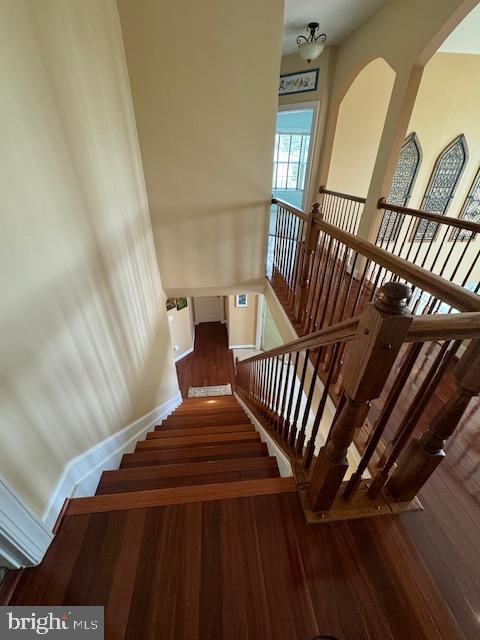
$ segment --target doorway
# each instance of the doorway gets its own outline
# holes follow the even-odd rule
[[[194,298],[194,310],[195,324],[211,322],[224,322],[223,305],[223,296],[202,296]]]
[[[277,115],[273,167],[272,190],[273,196],[289,203],[304,210],[307,204],[308,189],[310,177],[311,161],[318,107],[318,103],[303,103],[296,105],[281,106]]]

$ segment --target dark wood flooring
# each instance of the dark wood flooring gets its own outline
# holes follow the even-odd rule
[[[228,348],[228,340],[226,326],[218,321],[211,323],[202,323],[195,326],[195,337],[194,352],[181,360],[176,364],[178,379],[182,397],[186,398],[189,386],[210,386],[221,385],[233,382],[233,358],[232,353]]]
[[[105,604],[107,640],[176,640],[185,639],[218,640],[312,640],[319,633],[333,635],[341,640],[438,639],[447,640],[461,637],[448,608],[444,606],[432,581],[399,522],[389,518],[346,524],[306,526],[296,492],[273,495],[65,517],[55,542],[40,567],[25,572],[11,604]]]
[[[52,547],[40,566],[24,572],[11,604],[98,604],[106,606],[107,640],[138,639],[228,639],[311,640],[318,634],[330,634],[341,640],[420,640],[465,638],[472,640],[480,637],[480,514],[477,459],[472,452],[478,450],[478,414],[472,412],[461,428],[460,436],[449,448],[446,460],[421,496],[425,512],[331,524],[307,525],[296,493],[287,493],[66,516]],[[230,382],[226,357],[223,373],[209,377],[219,353],[225,353],[225,343],[207,346],[202,340],[221,339],[220,327],[205,327],[205,332],[197,333],[198,360],[188,366],[195,377],[188,379],[188,369],[183,371],[182,391],[192,385]],[[447,389],[441,389],[428,412],[434,411]]]

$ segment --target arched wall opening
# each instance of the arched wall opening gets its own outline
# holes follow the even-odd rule
[[[476,80],[480,75],[480,46],[477,35],[480,24],[480,5],[477,5],[462,21],[426,63],[408,124],[407,137],[414,134],[422,152],[417,161],[416,171],[407,202],[401,202],[400,184],[395,179],[395,175],[405,176],[406,166],[400,154],[390,191],[384,194],[390,204],[407,204],[412,208],[447,217],[459,218],[480,224],[480,120],[477,115],[480,101],[480,85]],[[405,258],[413,241],[415,250],[408,255],[415,255],[417,263],[476,292],[480,291],[480,235],[471,238],[467,232],[454,232],[445,226],[437,229],[432,223],[428,229],[421,225],[414,233],[405,234],[405,241],[396,245],[402,245],[402,254]],[[402,235],[401,229],[406,226],[406,220],[402,227],[393,234],[390,250],[395,250],[394,238]]]
[[[327,182],[328,188],[333,190],[360,196],[366,196],[370,182],[395,79],[395,72],[383,58],[376,58],[367,64],[356,76],[342,100],[339,108]]]

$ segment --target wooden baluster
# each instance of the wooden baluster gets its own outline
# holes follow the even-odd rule
[[[313,470],[308,490],[309,507],[314,511],[325,511],[331,507],[348,468],[347,451],[353,440],[355,429],[361,427],[368,413],[370,401],[380,396],[389,374],[410,327],[413,318],[408,312],[406,300],[410,297],[410,288],[400,283],[391,282],[384,285],[379,291],[376,301],[365,306],[356,336],[347,349],[347,359],[344,371],[345,404],[331,429],[327,443],[320,451]]]
[[[412,440],[399,460],[398,465],[387,486],[392,496],[398,501],[408,501],[414,498],[445,457],[444,447],[445,441],[452,437],[466,410],[472,398],[480,394],[480,341],[476,340],[471,342],[455,368],[454,374],[456,382],[456,391],[436,415],[423,435],[418,439]]]
[[[309,286],[309,275],[314,258],[319,232],[318,226],[314,224],[314,219],[321,220],[323,215],[320,210],[320,203],[314,203],[311,213],[308,219],[305,237],[305,248],[303,252],[303,258],[301,267],[300,288],[296,296],[296,307],[294,310],[294,316],[297,322],[301,322],[307,299]]]

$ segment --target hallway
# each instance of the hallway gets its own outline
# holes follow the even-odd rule
[[[187,397],[189,387],[212,386],[233,383],[233,354],[228,348],[228,339],[226,326],[218,321],[211,323],[201,323],[195,326],[195,335],[194,352],[179,361],[176,366],[180,390],[183,398]]]

